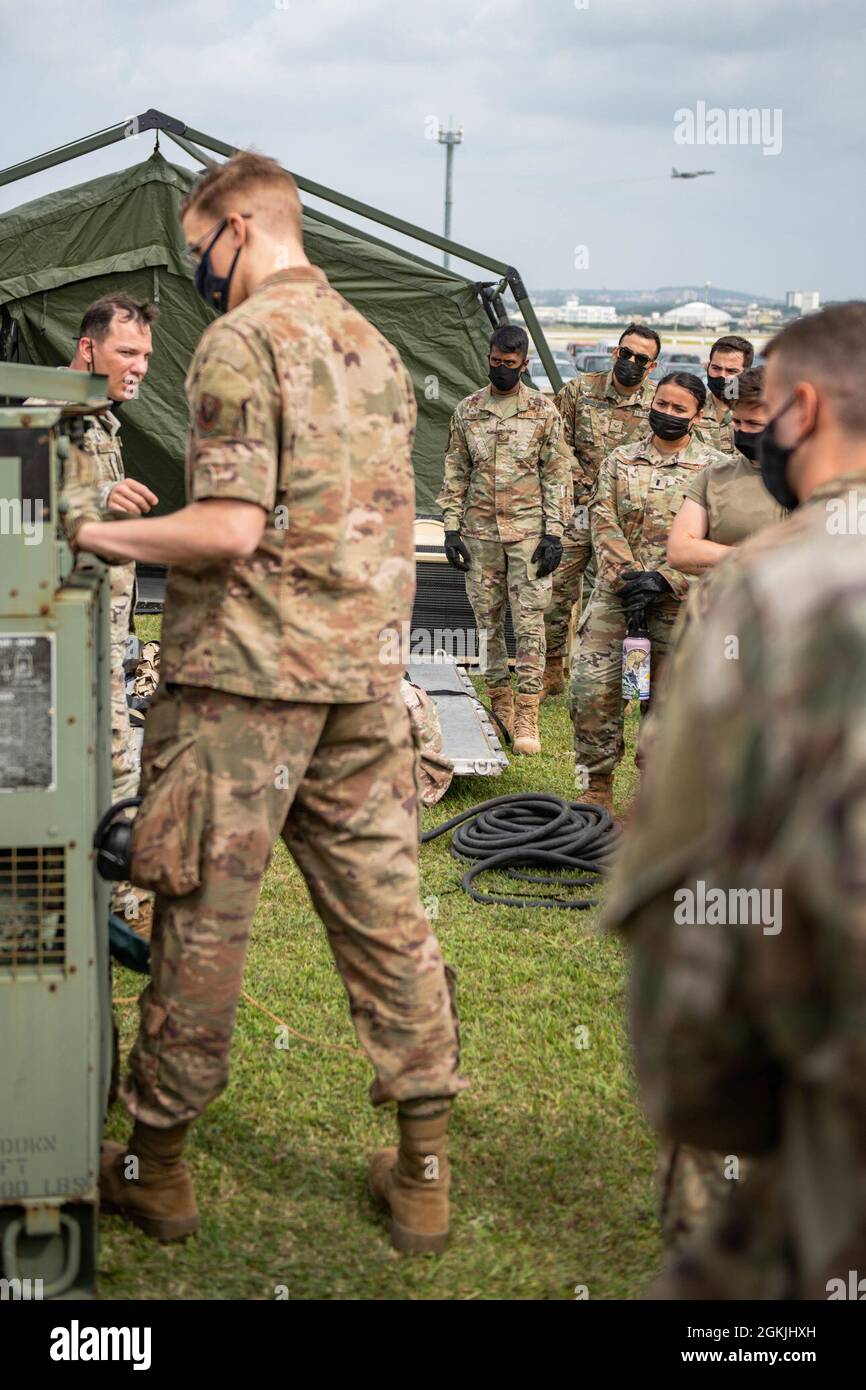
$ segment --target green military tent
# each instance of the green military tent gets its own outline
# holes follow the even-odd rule
[[[178,205],[197,177],[191,170],[168,162],[156,147],[151,156],[133,167],[46,195],[0,216],[0,358],[53,366],[69,363],[84,308],[99,296],[118,291],[157,302],[162,313],[155,327],[152,365],[138,398],[123,408],[124,453],[128,471],[158,493],[161,511],[183,504],[183,461],[186,421],[183,381],[194,346],[212,315],[195,292],[178,218]],[[441,479],[448,421],[456,402],[486,380],[486,344],[492,324],[505,318],[501,295],[506,283],[516,287],[526,314],[525,292],[513,269],[298,177],[304,189],[502,273],[501,282],[474,282],[305,204],[304,231],[308,257],[324,269],[331,283],[395,344],[414,379],[419,414],[415,461],[417,511],[431,512]],[[100,135],[0,173],[0,184],[9,182],[130,133],[128,125]],[[222,155],[233,150],[155,111],[135,120],[135,131],[162,129],[200,160],[200,151],[183,137],[188,134]]]

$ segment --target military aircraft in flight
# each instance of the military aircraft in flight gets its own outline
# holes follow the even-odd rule
[[[685,171],[679,171],[675,168],[672,168],[671,177],[677,179],[691,179],[706,175],[710,175],[716,172],[709,170]]]

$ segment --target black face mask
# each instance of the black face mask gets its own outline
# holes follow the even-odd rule
[[[488,373],[489,380],[496,389],[503,392],[511,391],[519,382],[522,372],[522,368],[501,366],[494,367],[490,366]]]
[[[634,387],[640,382],[643,376],[643,369],[636,362],[617,357],[613,367],[613,375],[623,386]]]
[[[663,440],[671,442],[684,437],[691,430],[692,419],[684,419],[651,408],[649,412],[649,421],[652,433]]]
[[[718,399],[724,399],[729,401],[735,398],[736,387],[732,384],[736,379],[723,376],[714,376],[707,373],[707,386],[711,393]]]
[[[221,314],[227,312],[230,285],[241,249],[239,246],[232,261],[227,277],[219,277],[213,273],[210,263],[210,251],[228,224],[226,218],[217,230],[207,247],[202,253],[201,258],[195,272],[194,283],[195,289],[208,305]]]
[[[799,498],[790,486],[787,475],[788,465],[792,456],[809,436],[804,436],[795,446],[783,446],[775,440],[775,424],[791,407],[796,401],[796,395],[792,397],[767,424],[761,436],[758,454],[762,479],[770,495],[783,507],[788,510],[794,510],[799,504]]]
[[[749,460],[754,462],[757,458],[760,444],[764,431],[748,432],[737,429],[733,432],[735,447]]]

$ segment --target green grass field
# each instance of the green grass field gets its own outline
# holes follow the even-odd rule
[[[106,1298],[257,1299],[302,1299],[571,1299],[581,1284],[592,1299],[635,1298],[661,1263],[652,1184],[654,1141],[638,1108],[624,1025],[624,954],[617,942],[598,935],[597,913],[475,906],[459,887],[461,871],[444,837],[421,850],[422,894],[437,899],[436,928],[446,959],[458,969],[464,1069],[472,1084],[453,1109],[452,1243],[444,1257],[401,1257],[390,1251],[384,1221],[373,1211],[365,1190],[365,1156],[395,1139],[393,1109],[372,1110],[366,1095],[373,1073],[365,1058],[290,1037],[288,1051],[275,1047],[278,1024],[246,1001],[240,1004],[229,1086],[191,1131],[190,1154],[202,1216],[201,1232],[183,1245],[160,1247],[114,1216],[102,1220],[99,1288]],[[265,880],[248,956],[245,989],[272,1014],[321,1043],[355,1045],[342,986],[299,874],[280,843]],[[494,794],[544,789],[574,798],[571,730],[565,699],[542,706],[543,755],[514,761],[501,778],[462,779],[438,807],[425,813],[425,829]],[[118,1004],[124,1061],[138,1021],[134,1003]],[[630,800],[634,773],[631,751],[616,780],[618,807]],[[116,970],[115,997],[137,995],[142,978]],[[129,1119],[118,1105],[109,1120],[108,1137],[126,1138]],[[140,636],[157,636],[157,620],[140,620]],[[577,1046],[580,1026],[588,1028],[588,1047]]]

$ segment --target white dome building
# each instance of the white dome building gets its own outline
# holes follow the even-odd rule
[[[671,309],[661,316],[659,322],[664,325],[672,325],[719,328],[723,327],[732,321],[731,315],[703,301],[692,301]]]

